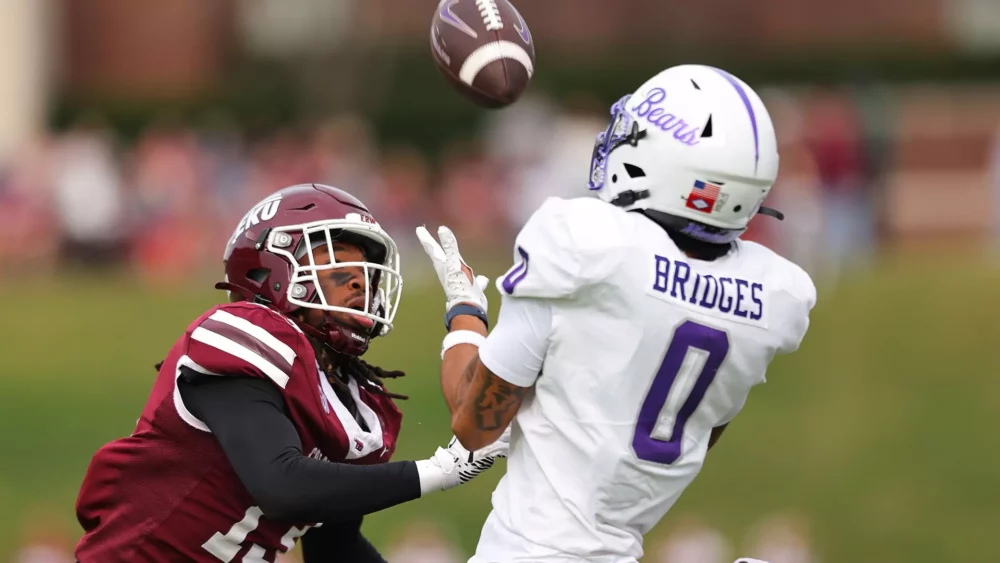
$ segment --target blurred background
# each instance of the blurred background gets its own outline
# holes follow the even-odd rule
[[[68,561],[79,534],[73,503],[90,457],[101,444],[131,432],[163,356],[188,323],[223,296],[213,290],[226,238],[250,205],[276,189],[300,182],[335,184],[364,200],[402,248],[406,288],[396,332],[373,346],[372,361],[409,372],[391,388],[409,395],[398,459],[425,457],[450,437],[447,412],[438,387],[441,293],[412,234],[414,225],[447,223],[458,231],[467,260],[493,278],[508,267],[513,234],[545,196],[584,196],[592,139],[605,124],[609,105],[663,68],[686,62],[718,65],[740,76],[762,95],[777,125],[782,164],[770,203],[788,215],[784,224],[757,218],[746,237],[766,243],[813,273],[820,291],[812,328],[798,354],[779,358],[689,491],[647,539],[647,561],[658,563],[727,563],[742,555],[780,563],[998,561],[990,541],[1000,526],[1000,457],[993,431],[1000,423],[1000,319],[1000,0],[614,0],[522,0],[518,5],[538,44],[537,73],[527,95],[509,110],[482,112],[456,95],[434,69],[427,41],[434,0],[0,0],[0,287],[5,297],[0,308],[0,562],[53,563]],[[368,517],[365,532],[393,562],[462,562],[474,549],[500,469],[468,486]]]

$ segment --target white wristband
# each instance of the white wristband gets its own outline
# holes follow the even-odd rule
[[[446,351],[455,346],[461,344],[471,344],[478,347],[485,341],[485,336],[470,330],[457,330],[447,334],[444,339],[442,345],[441,356],[443,360]]]
[[[446,489],[445,477],[442,468],[434,463],[430,460],[419,460],[415,462],[418,472],[422,497],[432,492],[441,491]]]

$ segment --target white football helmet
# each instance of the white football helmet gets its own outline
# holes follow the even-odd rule
[[[758,95],[741,80],[720,69],[699,65],[683,65],[670,68],[654,76],[634,93],[619,100],[611,109],[611,121],[607,130],[598,135],[592,159],[589,186],[603,200],[628,210],[644,210],[657,221],[699,240],[716,243],[729,243],[746,231],[749,221],[759,212],[782,219],[782,213],[761,206],[776,179],[778,168],[777,142],[771,118]]]

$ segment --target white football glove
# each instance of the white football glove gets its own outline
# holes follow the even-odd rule
[[[462,446],[454,436],[446,449],[439,447],[434,455],[430,459],[416,461],[419,475],[422,495],[455,487],[470,481],[491,467],[497,457],[506,457],[509,449],[510,433],[509,428],[497,441],[481,449],[471,452]]]
[[[424,226],[416,227],[416,234],[425,251],[430,258],[446,295],[446,311],[461,303],[467,303],[481,308],[484,312],[488,312],[488,303],[485,292],[490,280],[484,276],[475,276],[474,283],[463,270],[463,266],[468,267],[460,254],[456,237],[448,227],[440,226],[438,230],[439,244]]]

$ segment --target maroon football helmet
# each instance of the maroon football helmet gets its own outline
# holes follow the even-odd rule
[[[225,281],[215,286],[289,315],[303,307],[355,315],[375,324],[367,332],[337,322],[328,314],[322,327],[313,327],[292,318],[306,332],[318,338],[339,353],[360,356],[366,351],[371,338],[387,334],[391,329],[401,293],[402,281],[399,271],[399,257],[396,244],[375,220],[362,202],[342,190],[319,184],[302,184],[279,190],[254,206],[241,220],[226,247],[224,257]],[[363,267],[367,283],[364,310],[329,304],[317,277],[330,269]],[[361,247],[365,257],[365,262],[339,262],[333,250],[334,241],[346,242]],[[317,263],[313,251],[325,245],[329,249],[330,263]]]

